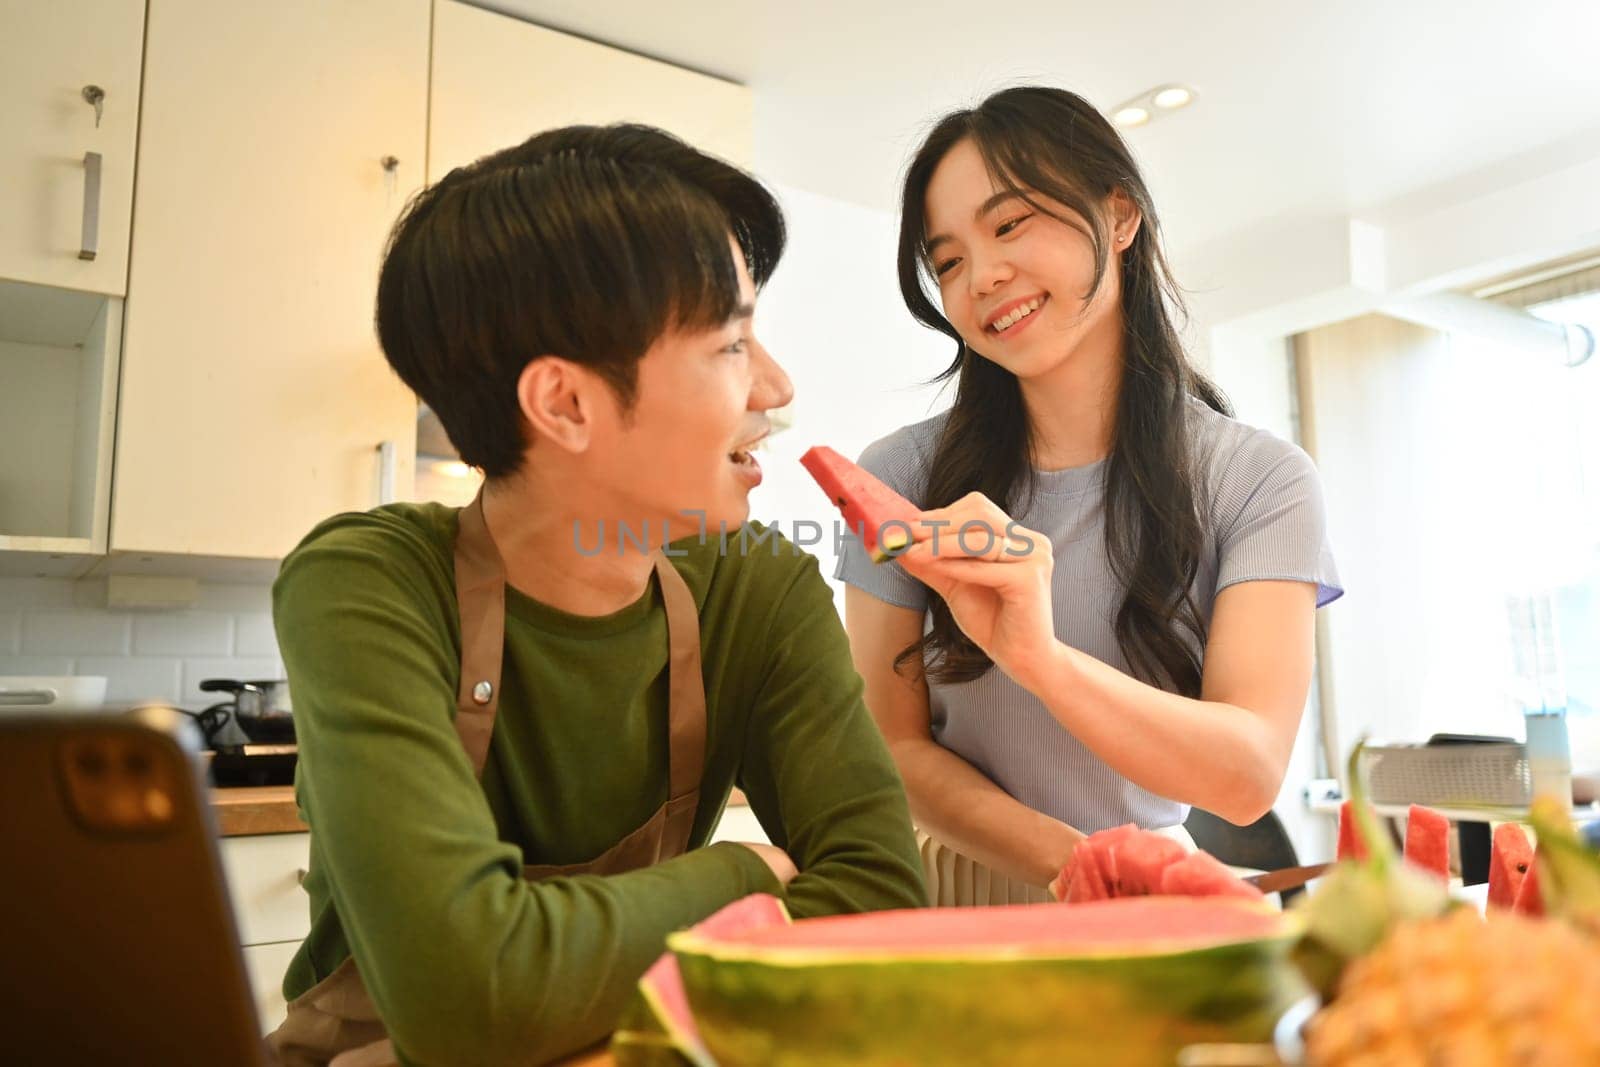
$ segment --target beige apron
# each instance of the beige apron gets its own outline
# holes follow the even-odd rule
[[[940,842],[919,829],[916,836],[931,904],[936,907],[979,906],[1051,902],[1048,888],[1010,878]],[[1177,841],[1190,851],[1195,851],[1195,843],[1183,826],[1177,825],[1152,831]]]
[[[669,641],[669,800],[644,823],[593,861],[569,865],[527,865],[522,874],[529,880],[576,874],[615,874],[645,867],[686,852],[697,807],[705,753],[706,714],[697,610],[689,588],[664,555],[658,552],[653,561],[667,617]],[[460,513],[455,552],[455,574],[462,640],[461,671],[455,727],[476,774],[482,777],[498,705],[504,644],[505,594],[504,565],[484,521],[481,494]],[[393,1047],[351,956],[324,979],[289,1004],[285,1021],[265,1040],[284,1067],[330,1064],[334,1067],[375,1067],[397,1063]]]

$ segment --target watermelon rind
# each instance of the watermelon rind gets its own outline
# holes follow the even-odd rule
[[[1213,906],[1247,909],[1274,917],[1263,936],[1207,940],[1202,934],[1159,943],[1099,944],[1081,950],[1013,944],[966,946],[944,952],[924,945],[913,951],[756,946],[725,942],[688,932],[670,937],[702,1038],[720,1067],[828,1067],[835,1064],[884,1065],[1061,1064],[1172,1065],[1183,1046],[1199,1042],[1266,1042],[1282,1012],[1307,992],[1288,955],[1301,930],[1299,919],[1254,902],[1217,900]],[[1073,908],[1116,906],[1116,901]]]

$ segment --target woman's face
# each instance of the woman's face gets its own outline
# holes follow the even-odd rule
[[[958,142],[936,166],[927,189],[924,207],[928,257],[939,286],[944,313],[970,348],[1024,380],[1039,377],[1064,364],[1090,340],[1105,339],[1113,353],[1120,334],[1120,283],[1114,254],[1094,299],[1085,301],[1094,279],[1095,257],[1089,224],[1072,210],[1033,193],[1034,199],[1049,204],[1067,223],[1038,211],[992,178],[976,145],[969,139]],[[1127,247],[1137,226],[1136,219],[1115,224],[1111,240],[1113,254]]]

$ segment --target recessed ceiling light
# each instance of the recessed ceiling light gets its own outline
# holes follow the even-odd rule
[[[1159,120],[1192,104],[1197,94],[1191,87],[1175,83],[1167,83],[1147,90],[1125,101],[1110,112],[1112,124],[1120,128],[1129,129]]]
[[[1159,108],[1167,110],[1174,110],[1188,105],[1193,99],[1193,92],[1184,86],[1168,86],[1157,91],[1153,98],[1153,103]]]

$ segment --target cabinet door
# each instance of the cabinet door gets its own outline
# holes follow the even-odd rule
[[[160,0],[150,11],[118,426],[111,536],[111,550],[272,559],[283,556],[318,520],[340,511],[372,507],[382,494],[383,443],[392,443],[393,482],[410,487],[416,402],[383,361],[372,326],[377,272],[389,228],[424,174],[429,18],[428,0],[282,0],[269,4],[217,4],[209,0]]]
[[[114,295],[125,292],[130,211],[138,117],[144,2],[136,0],[0,0],[0,42],[4,42],[0,73],[0,229],[0,278]],[[100,121],[83,91],[91,85],[103,91]],[[96,233],[86,234],[85,215],[97,218]],[[97,164],[85,158],[97,153]]]
[[[495,150],[515,144],[544,129],[577,123],[644,122],[664,128],[702,149],[748,168],[752,153],[752,100],[745,87],[450,0],[438,0],[435,14],[430,123],[429,181],[436,180],[453,168]]]

